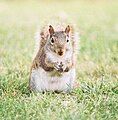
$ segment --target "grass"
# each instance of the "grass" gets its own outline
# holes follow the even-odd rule
[[[0,3],[0,119],[3,120],[70,120],[118,120],[118,13],[117,15],[118,7],[118,0],[110,1],[103,0],[98,1],[82,0],[84,1],[78,0],[73,1],[69,0],[60,1],[48,0],[43,2],[38,0],[32,1],[22,0],[18,1],[14,0],[1,0]],[[81,47],[78,60],[77,80],[81,86],[76,89],[70,94],[65,94],[47,93],[43,94],[39,93],[31,93],[28,89],[28,84],[29,72],[34,46],[34,34],[36,30],[38,25],[43,21],[51,18],[48,16],[54,16],[62,11],[64,11],[69,14],[69,18],[76,23],[80,31],[81,40],[80,45]]]

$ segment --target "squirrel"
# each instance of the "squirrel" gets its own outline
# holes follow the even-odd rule
[[[76,78],[76,61],[78,52],[77,47],[78,49],[78,33],[74,31],[74,27],[69,25],[65,28],[65,29],[61,26],[58,31],[57,29],[55,30],[52,25],[47,25],[49,26],[44,27],[38,35],[39,36],[37,40],[38,40],[38,49],[36,52],[36,54],[33,60],[30,72],[30,76],[29,83],[30,90],[41,92],[50,91],[66,92],[70,92],[74,87],[75,82]]]

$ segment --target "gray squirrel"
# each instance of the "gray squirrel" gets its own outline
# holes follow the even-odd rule
[[[38,48],[36,52],[34,53],[36,54],[33,60],[31,68],[30,75],[29,86],[31,90],[36,91],[42,92],[49,91],[67,92],[71,91],[74,87],[75,82],[76,78],[76,63],[78,51],[78,42],[79,38],[78,36],[78,32],[75,32],[74,27],[69,25],[64,29],[64,27],[61,26],[60,28],[58,25],[58,29],[54,29],[53,26],[49,25],[46,25],[48,26],[42,28],[41,31],[37,33],[38,35],[37,43],[36,44],[38,43]]]

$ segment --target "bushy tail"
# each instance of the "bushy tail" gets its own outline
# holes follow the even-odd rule
[[[38,52],[40,48],[41,38],[40,32],[41,34],[40,26],[35,34],[34,38],[35,40],[35,45],[34,49],[33,58],[34,59]]]

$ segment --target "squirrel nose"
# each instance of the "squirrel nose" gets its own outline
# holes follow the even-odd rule
[[[58,53],[61,57],[63,55],[63,51],[59,51]]]

